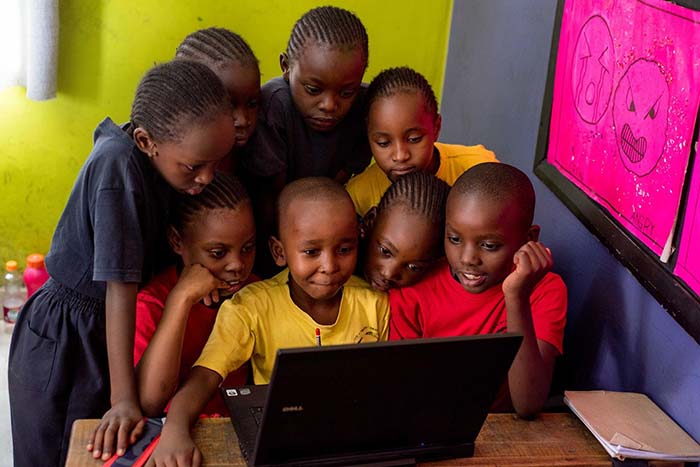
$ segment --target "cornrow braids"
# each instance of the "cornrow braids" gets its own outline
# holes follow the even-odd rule
[[[333,48],[341,48],[345,50],[360,49],[364,59],[366,68],[368,61],[368,37],[365,27],[357,16],[348,10],[331,6],[321,6],[308,11],[294,24],[287,46],[286,53],[290,62],[295,60],[303,54],[304,48],[310,41]]]
[[[206,185],[202,192],[196,195],[177,194],[171,209],[169,222],[178,232],[182,232],[196,220],[197,216],[207,210],[224,209],[235,209],[244,202],[250,202],[249,195],[241,182],[233,176],[217,171],[212,182]]]
[[[444,228],[446,202],[450,187],[446,182],[429,173],[417,171],[399,177],[387,190],[383,195],[377,208],[378,216],[382,212],[395,206],[399,206],[423,216],[432,223]]]
[[[426,109],[433,114],[435,120],[438,115],[438,106],[436,98],[431,85],[423,75],[409,67],[396,67],[384,70],[377,75],[371,82],[366,93],[366,99],[367,111],[375,99],[385,97],[389,97],[401,93],[406,93],[410,94],[419,92],[423,95]]]
[[[232,61],[236,61],[242,64],[258,64],[258,60],[247,42],[239,35],[225,28],[212,27],[193,32],[186,37],[176,49],[176,59],[188,59],[218,65]]]
[[[230,115],[230,107],[228,95],[222,83],[213,71],[203,64],[188,60],[174,60],[154,67],[146,73],[139,83],[131,110],[131,128],[143,127],[149,133],[153,140],[160,142],[179,142],[186,128],[191,125],[209,122],[224,114]]]

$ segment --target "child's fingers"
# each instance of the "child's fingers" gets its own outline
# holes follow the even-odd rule
[[[93,452],[93,458],[99,458],[101,455],[101,449],[104,432],[104,428],[101,422],[93,433],[90,440],[87,445],[87,450]]]
[[[200,466],[202,461],[202,457],[201,453],[199,449],[195,449],[193,455],[192,462],[192,466],[194,467],[198,467]]]
[[[101,448],[102,452],[101,460],[105,461],[107,460],[113,455],[113,448],[117,429],[111,422],[104,431],[104,435],[102,445],[96,443],[96,450]]]
[[[130,427],[125,419],[119,426],[117,438],[117,455],[121,456],[125,453],[130,441],[131,435],[130,437],[131,432]]]
[[[218,303],[220,298],[219,294],[219,290],[220,289],[216,288],[211,292],[211,297],[213,301],[214,302]]]
[[[145,427],[146,421],[146,419],[141,419],[135,426],[131,431],[129,442],[129,444],[132,444],[136,442],[142,435]]]

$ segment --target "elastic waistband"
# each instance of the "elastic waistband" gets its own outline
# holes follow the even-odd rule
[[[45,292],[51,295],[53,299],[60,301],[68,305],[73,309],[80,312],[104,312],[105,306],[105,300],[100,299],[88,296],[61,284],[51,277],[42,287]]]

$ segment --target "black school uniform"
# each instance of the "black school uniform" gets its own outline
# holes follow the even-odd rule
[[[93,150],[81,169],[53,237],[51,247],[45,261],[51,279],[31,297],[18,316],[11,342],[8,375],[13,441],[15,467],[64,465],[73,420],[81,418],[100,418],[110,407],[110,387],[105,330],[105,305],[106,281],[144,283],[167,261],[165,230],[170,188],[124,130],[107,118],[95,129]]]
[[[324,176],[332,178],[342,169],[351,174],[361,173],[370,162],[371,156],[364,116],[364,102],[366,87],[362,87],[349,112],[330,132],[320,132],[309,128],[293,102],[289,85],[281,76],[270,80],[261,89],[261,106],[255,133],[240,164],[245,170],[257,177],[271,177],[284,172],[286,176],[286,183],[308,176]]]

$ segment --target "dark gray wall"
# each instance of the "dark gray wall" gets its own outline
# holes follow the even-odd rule
[[[700,438],[700,347],[668,314],[633,277],[532,172],[556,5],[555,0],[456,0],[454,7],[442,106],[443,128],[440,140],[449,143],[473,144],[480,143],[495,151],[501,161],[516,165],[530,175],[537,193],[536,221],[542,228],[541,240],[551,248],[555,256],[555,271],[562,275],[569,288],[569,306],[563,367],[570,369],[563,375],[568,388],[623,390],[645,392],[695,438]]]

